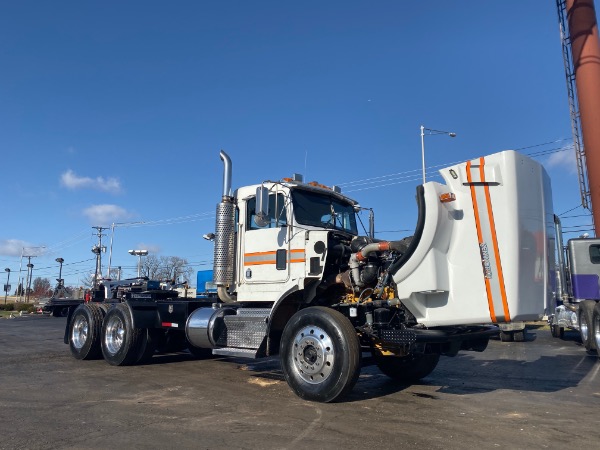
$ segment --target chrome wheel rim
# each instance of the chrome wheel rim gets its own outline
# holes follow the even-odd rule
[[[81,349],[85,344],[87,340],[89,331],[89,326],[88,322],[84,316],[77,316],[75,320],[73,325],[71,337],[71,341],[73,345],[76,349]]]
[[[596,315],[593,321],[594,323],[593,331],[594,335],[594,339],[596,344],[597,351],[600,352],[600,315]]]
[[[585,344],[588,340],[589,336],[589,324],[587,323],[587,319],[585,315],[585,313],[583,313],[582,315],[581,313],[580,326],[580,331],[583,343],[584,342]]]
[[[293,362],[293,367],[296,373],[301,379],[310,384],[316,384],[324,382],[331,374],[334,366],[334,357],[335,355],[332,341],[329,335],[321,328],[308,326],[304,328],[297,333],[294,339],[292,356]]]
[[[121,348],[123,344],[124,339],[125,329],[122,320],[116,316],[112,316],[106,324],[105,333],[105,346],[108,351],[111,355],[115,355]]]

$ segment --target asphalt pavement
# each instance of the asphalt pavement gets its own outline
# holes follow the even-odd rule
[[[576,339],[575,333],[567,332],[564,340],[552,338],[548,329],[529,329],[527,342],[503,343],[494,339],[484,353],[462,352],[455,358],[443,357],[435,371],[419,383],[405,386],[392,382],[374,366],[364,367],[353,392],[339,403],[323,404],[302,401],[288,388],[276,359],[258,360],[224,359],[195,360],[187,353],[157,355],[146,365],[114,368],[103,361],[77,361],[62,340],[66,319],[41,316],[10,319],[0,319],[0,449],[92,449],[139,448],[226,449],[415,448],[419,449],[512,448],[600,448],[600,430],[597,418],[600,407],[600,364],[595,356],[588,356]]]

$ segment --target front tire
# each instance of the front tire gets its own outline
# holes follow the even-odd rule
[[[517,330],[513,332],[513,338],[515,342],[524,342],[526,339],[526,333],[525,329],[523,330]]]
[[[588,353],[592,353],[595,348],[595,342],[593,339],[593,333],[592,329],[593,325],[593,313],[596,305],[594,301],[589,300],[585,300],[579,303],[579,309],[578,313],[579,327],[582,343]]]
[[[598,358],[600,359],[600,302],[597,302],[593,310],[592,319],[592,338],[595,344]]]
[[[76,359],[83,360],[99,359],[101,356],[101,334],[104,312],[97,304],[91,303],[78,305],[73,314],[69,326],[69,346],[72,354]]]
[[[550,326],[551,332],[552,337],[563,339],[564,337],[564,328],[559,326],[558,324],[555,324]]]
[[[374,351],[373,354],[376,363],[381,372],[387,376],[397,381],[405,383],[414,382],[419,380],[429,375],[436,367],[440,358],[440,354],[426,354],[412,355],[404,357],[390,356],[383,356],[378,351]]]
[[[512,331],[500,331],[500,340],[503,342],[512,342],[514,338],[514,335]]]
[[[284,375],[288,384],[299,397],[308,400],[322,402],[333,402],[350,391],[356,382],[360,373],[361,357],[361,349],[357,334],[353,326],[347,318],[339,312],[325,307],[309,307],[298,312],[289,320],[283,332],[280,347],[281,362]]]
[[[140,361],[144,358],[148,342],[147,330],[133,327],[132,320],[129,313],[128,308],[125,304],[117,304],[108,310],[102,327],[101,342],[102,353],[106,361],[112,365],[119,366],[132,365]]]

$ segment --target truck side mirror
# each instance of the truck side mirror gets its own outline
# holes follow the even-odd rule
[[[256,190],[256,203],[255,220],[256,224],[260,227],[265,227],[270,223],[269,214],[269,189],[261,185]]]

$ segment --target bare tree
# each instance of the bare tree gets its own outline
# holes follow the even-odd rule
[[[162,257],[160,258],[154,255],[148,255],[142,262],[141,271],[141,275],[153,280],[162,280],[163,276],[161,268],[162,264]]]
[[[86,275],[84,275],[80,278],[80,282],[83,287],[88,289],[92,289],[94,285],[95,273],[90,273]]]
[[[154,280],[166,281],[170,281],[174,283],[184,282],[189,280],[193,273],[193,269],[188,264],[186,259],[175,256],[164,256],[158,257],[154,255],[150,255],[142,261],[142,275]]]
[[[165,270],[165,273],[169,279],[173,280],[175,283],[189,281],[190,278],[194,270],[189,266],[187,260],[176,256],[172,256],[170,257],[165,257],[165,260],[163,266]]]
[[[120,271],[121,271],[120,267],[113,267],[110,269],[109,278],[112,280],[118,280],[120,275]]]
[[[51,285],[50,281],[46,278],[38,277],[34,279],[32,289],[32,296],[38,297],[51,296],[52,294]]]

